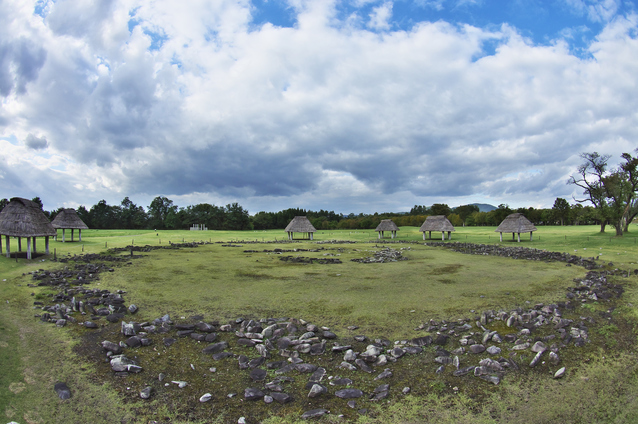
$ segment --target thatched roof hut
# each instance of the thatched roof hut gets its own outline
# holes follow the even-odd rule
[[[432,231],[441,231],[442,235],[442,240],[445,240],[445,232],[449,233],[448,234],[448,239],[451,239],[451,232],[455,231],[454,227],[448,219],[443,215],[436,215],[432,216],[428,216],[420,228],[419,231],[423,232],[423,238],[425,241],[425,231],[429,232],[429,236],[430,240]]]
[[[79,241],[81,241],[81,229],[88,229],[88,227],[81,219],[77,214],[76,210],[71,208],[66,208],[68,209],[63,209],[59,212],[51,223],[55,229],[62,229],[62,241],[65,242],[65,229],[71,229],[71,241],[73,241],[73,233],[75,229],[78,229],[79,235]],[[56,232],[56,239],[57,237],[57,230]]]
[[[288,234],[289,240],[293,240],[293,233],[307,233],[310,240],[313,240],[313,233],[317,231],[306,216],[295,216],[285,229]]]
[[[40,206],[34,202],[23,198],[13,197],[0,213],[0,236],[4,235],[6,239],[6,256],[10,258],[10,237],[18,237],[18,250],[21,251],[21,238],[27,238],[27,259],[31,259],[31,241],[33,238],[33,248],[34,254],[36,249],[35,243],[36,237],[40,237],[44,236],[46,241],[46,253],[49,254],[49,236],[56,236],[56,231],[40,208]],[[1,236],[0,238],[0,254],[2,253]]]
[[[378,238],[380,239],[384,236],[384,232],[386,231],[390,231],[391,233],[391,237],[393,240],[396,236],[396,233],[399,229],[397,225],[390,219],[383,219],[375,229],[378,233]]]
[[[500,241],[503,242],[502,234],[503,232],[507,233],[512,232],[512,238],[514,241],[514,234],[518,234],[518,242],[520,242],[520,233],[530,232],[530,242],[533,236],[532,233],[538,229],[521,213],[515,213],[507,216],[498,227],[495,231],[500,233]]]

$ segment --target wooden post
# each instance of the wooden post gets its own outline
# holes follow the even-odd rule
[[[518,239],[519,244],[521,240],[520,239],[520,233],[517,233]]]
[[[2,251],[2,237],[0,234],[0,256],[3,252]]]
[[[50,252],[49,247],[49,236],[45,236],[45,252],[48,256]]]
[[[448,231],[448,240],[451,240],[451,231]]]
[[[10,258],[10,238],[7,234],[6,237],[6,257],[9,258]]]
[[[500,232],[500,242],[503,242],[502,232]],[[488,238],[489,240],[489,235]]]
[[[32,259],[31,254],[31,237],[27,237],[27,259]]]
[[[63,244],[65,241],[65,230],[63,227],[62,232],[62,237],[63,235],[62,240]]]
[[[446,232],[442,231],[442,241],[446,240],[445,239],[445,233]]]
[[[424,242],[426,239],[425,235],[425,231],[423,231],[423,238]]]
[[[81,236],[81,229],[78,229],[78,234],[80,243],[82,241]]]
[[[431,233],[431,231],[429,231],[429,239],[431,239],[432,238]]]
[[[534,240],[533,239],[533,232],[530,231],[530,241]]]
[[[18,252],[21,252],[21,237],[18,237]]]
[[[308,234],[310,234],[310,240],[313,240],[313,233],[312,232]]]
[[[71,232],[71,242],[73,242],[74,230],[72,227]]]

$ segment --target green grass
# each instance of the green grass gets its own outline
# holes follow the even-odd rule
[[[175,250],[154,250],[111,273],[101,275],[100,288],[126,290],[127,304],[136,303],[141,309],[135,320],[151,320],[168,312],[175,318],[203,313],[207,320],[227,320],[237,318],[294,317],[330,327],[343,337],[361,334],[398,340],[424,334],[414,329],[428,319],[474,318],[483,309],[503,309],[562,300],[573,279],[586,274],[580,267],[460,254],[425,246],[417,227],[402,227],[397,241],[419,244],[393,244],[394,240],[377,240],[373,231],[318,231],[314,242],[274,243],[286,238],[283,231],[250,232],[130,231],[83,231],[82,242],[50,243],[58,258],[84,253],[100,253],[109,248],[133,245],[164,245],[186,241],[208,241],[213,244]],[[156,417],[173,422],[211,422],[189,414],[163,398],[145,404],[136,397],[140,385],[148,384],[150,377],[143,373],[125,383],[107,377],[107,385],[100,384],[98,366],[76,348],[77,331],[43,324],[33,317],[32,301],[49,297],[52,289],[29,287],[29,271],[65,266],[42,256],[33,260],[0,258],[0,301],[0,370],[0,415],[8,422],[112,422],[112,416],[127,422]],[[566,380],[554,381],[542,375],[528,373],[505,381],[499,387],[471,387],[456,395],[447,380],[426,375],[413,377],[415,388],[412,396],[396,398],[366,416],[348,415],[362,423],[393,422],[630,422],[635,419],[637,383],[635,345],[638,297],[638,277],[619,279],[627,291],[613,313],[620,320],[598,327],[591,335],[601,350],[583,351],[564,359],[573,366]],[[628,271],[638,268],[638,248],[631,232],[623,238],[598,233],[598,226],[584,227],[540,227],[531,243],[527,236],[520,244],[505,240],[502,245],[530,247],[587,256],[600,256],[603,262]],[[280,255],[261,252],[276,249],[319,249],[315,252],[291,252],[282,255],[341,258],[343,264],[305,265],[279,261]],[[359,264],[349,260],[368,256],[383,246],[403,249],[408,261],[384,264]],[[499,243],[493,227],[457,228],[452,241],[479,243]],[[296,402],[270,418],[267,422],[296,422],[304,406]],[[74,389],[72,401],[60,401],[53,390],[55,381],[66,381]],[[220,367],[214,384],[228,379],[228,389],[247,382],[232,381],[233,370]],[[187,350],[177,350],[183,359],[182,370],[203,359]],[[593,316],[607,309],[606,303],[589,303],[581,312]],[[411,366],[429,368],[431,358],[426,355]],[[353,240],[357,244],[316,244],[328,240]],[[361,326],[354,334],[345,329],[349,324]],[[240,247],[222,247],[220,241],[244,245]],[[215,419],[223,423],[232,419],[222,414]],[[410,375],[408,369],[397,368],[396,373]],[[333,416],[325,422],[340,421]],[[274,242],[251,244],[247,241]],[[248,248],[260,252],[244,253]]]

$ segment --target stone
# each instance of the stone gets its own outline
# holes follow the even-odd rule
[[[326,374],[326,369],[322,367],[318,367],[313,373],[309,379],[309,381],[314,382],[321,382],[325,376]]]
[[[140,397],[143,399],[148,399],[152,396],[153,390],[154,389],[150,386],[146,386],[145,388],[140,391]]]
[[[344,357],[344,361],[348,361],[351,362],[355,360],[356,360],[357,356],[357,352],[356,354],[352,349],[349,349],[345,352]]]
[[[327,388],[324,386],[320,384],[316,383],[314,383],[310,389],[308,396],[308,398],[314,398],[322,395],[326,393],[327,393]]]
[[[216,353],[212,355],[213,360],[217,360],[216,361],[235,356],[230,352],[224,352],[226,351],[222,352]]]
[[[91,321],[87,321],[85,322],[84,323],[84,327],[87,328],[94,329],[98,328],[98,325],[95,323]]]
[[[411,388],[406,386],[402,389],[402,393],[405,395],[409,394],[411,390]]]
[[[244,398],[247,400],[254,401],[258,400],[263,399],[265,395],[262,391],[257,388],[246,388],[244,392]]]
[[[276,393],[271,393],[270,396],[276,401],[281,404],[285,404],[293,401],[293,397],[288,394],[279,392],[274,392]]]
[[[529,366],[532,367],[536,366],[540,361],[541,357],[544,352],[544,350],[537,353],[530,363]]]
[[[362,396],[363,396],[363,392],[361,390],[357,389],[343,389],[336,392],[335,391],[335,396],[336,396],[342,399],[351,399],[358,398]]]
[[[373,379],[376,380],[383,379],[392,377],[393,374],[391,370],[387,368],[385,370],[376,377]]]
[[[132,348],[136,348],[141,346],[142,345],[141,338],[137,336],[131,336],[133,337],[129,337],[125,342],[128,347]]]
[[[130,306],[129,304],[128,310],[130,314],[134,314],[139,311],[137,310],[139,309],[135,304],[131,304]]]
[[[69,388],[66,383],[62,382],[59,382],[54,385],[54,389],[60,399],[65,400],[71,398],[71,392]]]
[[[486,350],[483,344],[475,344],[470,346],[469,347],[469,351],[475,354],[478,354],[483,352]]]
[[[475,366],[469,366],[467,367],[461,368],[459,369],[454,371],[453,374],[455,376],[462,376],[474,371]]]
[[[101,344],[102,348],[117,355],[121,353],[122,349],[119,345],[109,341],[102,341]]]
[[[318,368],[316,365],[304,363],[300,363],[295,366],[297,370],[301,373],[314,373]]]
[[[212,325],[204,322],[200,322],[196,324],[195,325],[195,329],[196,329],[201,332],[208,333],[212,333],[215,331],[215,327]]]
[[[163,341],[163,343],[165,347],[169,347],[177,341],[176,339],[172,338],[164,338]]]
[[[403,349],[399,347],[396,347],[391,350],[391,354],[394,358],[398,359],[402,357],[406,354],[406,351]]]
[[[202,403],[207,402],[212,399],[212,395],[209,393],[207,393],[203,395],[198,399]]]
[[[210,343],[214,342],[217,338],[217,333],[211,333],[207,334],[204,340],[205,341]]]
[[[488,354],[493,355],[497,355],[501,353],[501,348],[494,346],[489,346],[486,350]]]
[[[358,368],[354,365],[349,363],[350,362],[343,361],[339,366],[340,368],[345,369],[352,371],[356,371],[357,369]]]
[[[557,379],[563,377],[565,373],[566,369],[567,368],[563,367],[556,371],[556,372],[553,377],[555,379]]]
[[[301,416],[302,419],[308,419],[320,417],[329,413],[329,411],[325,409],[321,408],[317,408],[319,409],[315,409],[304,412]]]
[[[363,371],[368,373],[372,373],[373,371],[373,369],[363,360],[359,358],[355,360],[355,364]]]
[[[546,345],[542,342],[541,341],[537,341],[531,348],[530,350],[535,353],[538,353],[543,352],[547,349]]]
[[[224,341],[216,343],[215,343],[208,346],[201,351],[204,353],[209,354],[213,354],[218,353],[224,350],[228,347],[228,343]]]
[[[258,368],[254,368],[250,373],[250,378],[254,381],[263,381],[267,375],[267,373],[265,370]]]

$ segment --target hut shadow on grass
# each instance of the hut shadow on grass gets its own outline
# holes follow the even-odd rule
[[[11,252],[10,254],[10,258],[13,259],[28,259],[27,257],[27,253],[26,251],[22,251],[20,252]],[[49,254],[37,252],[31,252],[31,259],[38,259],[38,258],[50,256]],[[6,257],[6,254],[2,256]]]

